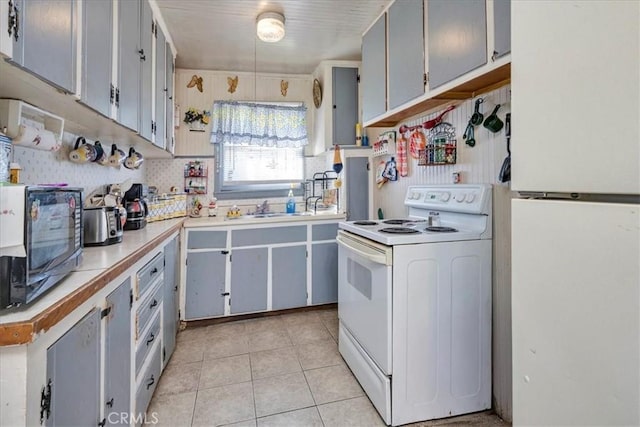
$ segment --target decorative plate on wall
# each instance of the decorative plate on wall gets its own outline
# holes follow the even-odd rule
[[[317,79],[314,79],[313,86],[313,98],[315,107],[318,108],[320,107],[322,100],[322,89],[320,83]]]

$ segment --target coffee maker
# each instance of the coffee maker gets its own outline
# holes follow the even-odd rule
[[[148,187],[146,184],[134,183],[128,191],[126,191],[123,197],[123,201],[127,212],[127,219],[123,230],[136,230],[144,228],[147,222],[146,219],[148,215]]]

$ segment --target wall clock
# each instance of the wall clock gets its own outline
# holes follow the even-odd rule
[[[314,79],[313,86],[313,98],[315,107],[318,108],[320,107],[322,100],[322,89],[320,83],[317,79]]]

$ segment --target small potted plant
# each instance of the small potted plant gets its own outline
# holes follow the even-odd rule
[[[191,131],[198,131],[203,132],[205,131],[204,127],[209,123],[211,112],[204,110],[199,110],[195,108],[191,107],[185,113],[184,121],[189,127]]]

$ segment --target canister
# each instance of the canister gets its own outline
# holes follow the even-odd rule
[[[12,149],[12,139],[3,134],[0,134],[0,182],[10,182],[10,168]]]

